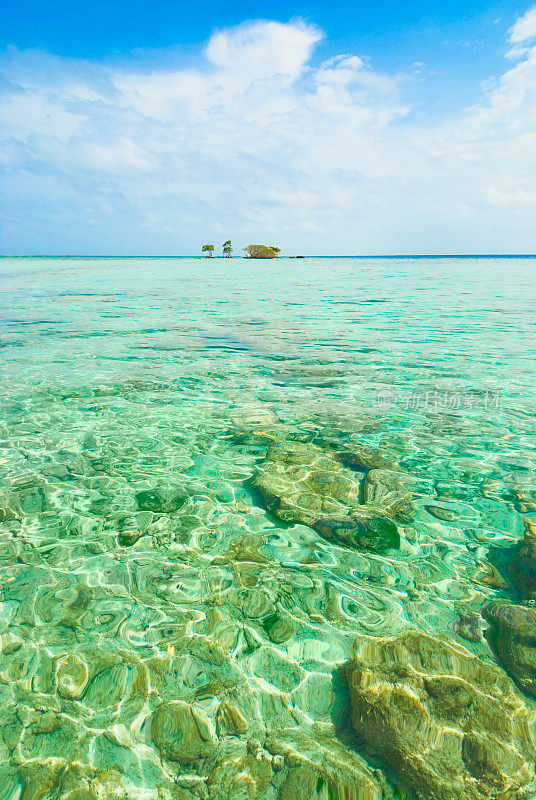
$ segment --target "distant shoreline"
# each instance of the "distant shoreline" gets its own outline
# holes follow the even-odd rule
[[[492,253],[488,254],[417,254],[411,255],[405,254],[387,255],[383,254],[373,255],[328,255],[280,256],[276,259],[252,259],[248,257],[236,256],[231,260],[261,261],[273,262],[278,260],[303,258],[312,259],[487,259],[491,258],[502,259],[531,259],[536,258],[536,254],[499,254]],[[171,260],[188,259],[194,259],[208,261],[225,260],[227,263],[230,259],[220,256],[208,257],[197,255],[123,255],[59,254],[39,255],[0,255],[0,259],[132,259],[146,260],[151,259],[167,259]]]

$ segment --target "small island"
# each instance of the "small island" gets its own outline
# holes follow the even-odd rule
[[[275,246],[271,246],[256,244],[251,244],[242,249],[247,255],[244,257],[257,259],[278,258],[282,248]],[[201,246],[201,251],[205,254],[207,258],[214,258],[214,252],[215,248],[212,243],[208,243]],[[233,248],[230,239],[223,243],[223,257],[232,258]],[[295,256],[299,258],[304,256]]]

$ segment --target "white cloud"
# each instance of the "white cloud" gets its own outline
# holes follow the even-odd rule
[[[57,58],[43,53],[13,52],[3,70],[2,158],[5,176],[3,194],[4,248],[9,251],[192,252],[209,236],[235,239],[237,245],[254,239],[277,241],[289,250],[327,252],[535,251],[533,223],[536,179],[536,46],[526,46],[521,60],[483,93],[480,104],[439,125],[417,123],[403,95],[409,75],[380,74],[359,54],[345,53],[315,66],[310,59],[322,34],[312,24],[257,21],[215,33],[201,52],[196,67],[149,72]],[[531,11],[517,21],[510,34],[514,46],[530,37]]]
[[[510,32],[510,42],[517,44],[536,38],[536,6],[534,6],[525,13],[522,17],[518,18]]]
[[[268,21],[244,24],[234,29],[218,32],[212,36],[205,51],[208,59],[215,66],[251,79],[262,78],[278,75],[294,78],[298,77],[309,58],[314,45],[321,37],[320,32],[312,26],[301,23],[289,24]]]

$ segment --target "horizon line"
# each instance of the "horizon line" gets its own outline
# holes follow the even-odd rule
[[[405,258],[536,258],[536,253],[464,253],[446,254],[442,253],[392,254],[321,255],[315,254],[281,255],[274,258],[252,258],[248,256],[234,256],[230,259],[224,256],[207,256],[195,254],[185,255],[158,255],[154,254],[146,255],[139,254],[133,255],[111,254],[61,254],[0,254],[0,259],[18,258],[33,259],[75,258],[98,259],[185,259],[192,258],[202,260],[229,260],[235,259],[265,261],[289,258],[354,258],[365,259],[384,258],[388,259]]]

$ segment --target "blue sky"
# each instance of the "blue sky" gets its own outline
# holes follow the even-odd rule
[[[0,74],[3,182],[2,195],[2,253],[191,253],[205,240],[233,237],[239,247],[253,240],[279,241],[286,252],[348,253],[445,252],[534,252],[536,244],[533,221],[536,208],[536,14],[528,2],[423,3],[287,2],[272,3],[206,2],[83,2],[20,0],[2,9]]]

